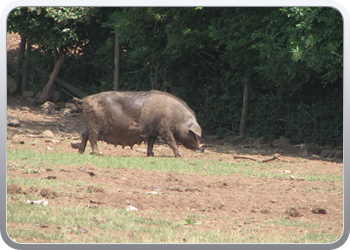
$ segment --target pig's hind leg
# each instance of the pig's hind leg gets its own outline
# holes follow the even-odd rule
[[[88,134],[88,138],[90,142],[92,150],[91,154],[97,155],[98,156],[103,154],[99,153],[98,149],[97,142],[99,135],[99,131],[98,131],[94,129],[89,129]]]
[[[87,141],[89,137],[89,131],[87,128],[82,134],[82,139],[80,144],[78,153],[80,153],[80,154],[84,153],[86,147]]]

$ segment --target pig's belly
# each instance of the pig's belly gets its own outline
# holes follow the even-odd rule
[[[111,132],[105,134],[101,133],[99,136],[99,140],[107,142],[108,144],[112,144],[116,146],[120,144],[123,148],[126,146],[130,146],[131,148],[136,144],[141,144],[144,140],[145,142],[145,136],[143,136],[139,133],[135,133],[135,131],[109,131]]]

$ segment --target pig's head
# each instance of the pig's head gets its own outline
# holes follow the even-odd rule
[[[201,137],[202,132],[200,127],[196,121],[193,121],[186,124],[185,128],[181,129],[181,131],[177,137],[176,135],[176,139],[183,144],[186,148],[194,150],[198,150],[203,153],[205,146],[201,145],[200,145],[198,137]]]

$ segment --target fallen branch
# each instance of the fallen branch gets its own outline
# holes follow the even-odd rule
[[[243,159],[247,159],[255,161],[259,163],[263,163],[274,160],[279,158],[279,154],[276,154],[274,155],[270,158],[261,160],[259,159],[254,158],[247,156],[243,156],[233,155],[234,159],[242,158]]]
[[[45,138],[45,136],[41,135],[40,135],[26,134],[26,137],[35,138]]]
[[[262,145],[248,144],[250,145],[238,145],[241,147],[255,147],[259,149],[261,149],[261,147],[268,147],[272,146],[268,144]]]
[[[238,145],[241,147],[255,147],[259,149],[260,149],[260,146],[252,144],[248,145]]]

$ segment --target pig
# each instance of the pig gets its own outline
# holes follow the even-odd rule
[[[87,142],[89,139],[93,155],[100,155],[97,145],[98,140],[106,142],[113,145],[129,146],[132,148],[135,144],[147,143],[147,156],[154,156],[153,149],[153,145],[159,135],[170,147],[173,151],[176,157],[182,157],[176,142],[180,143],[188,149],[204,151],[204,146],[200,147],[198,137],[201,137],[202,131],[200,126],[197,121],[194,113],[184,101],[166,92],[153,90],[149,91],[131,92],[117,91],[107,91],[85,97],[82,100],[78,98],[73,99],[77,105],[82,109],[84,118],[88,128],[82,133],[82,137],[78,153],[84,153]]]

